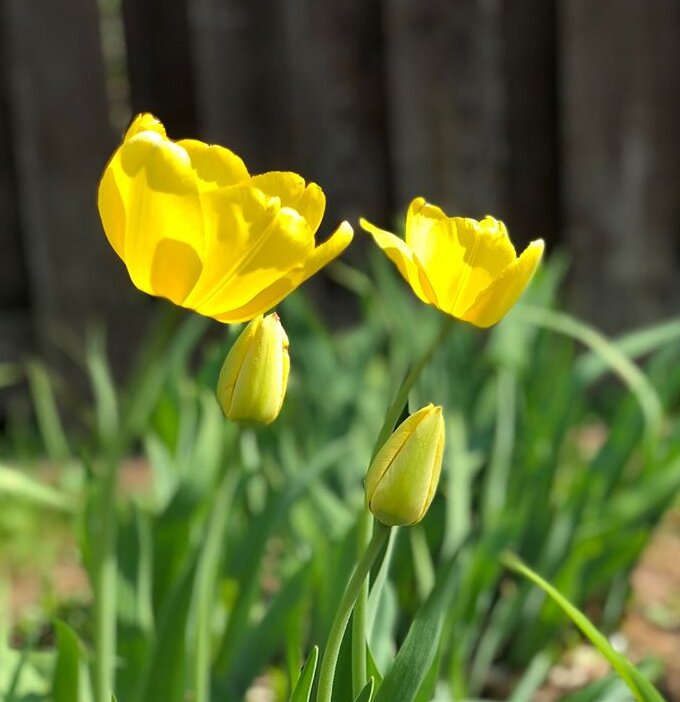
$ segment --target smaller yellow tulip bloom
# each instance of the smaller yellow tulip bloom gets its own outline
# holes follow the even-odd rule
[[[158,296],[222,322],[232,323],[250,320],[270,309],[344,250],[354,235],[351,226],[344,221],[329,239],[317,246],[314,238],[325,210],[325,197],[320,187],[291,172],[273,172],[251,176],[242,160],[228,149],[189,139],[170,141],[161,122],[148,113],[135,117],[122,143],[108,162],[99,185],[98,206],[105,233],[112,247],[125,264],[134,286],[147,293]]]
[[[517,256],[504,224],[489,215],[480,221],[459,217],[449,217],[439,208],[419,197],[412,201],[407,212],[405,231],[405,241],[391,233],[380,229],[363,218],[359,222],[395,265],[414,292],[421,300],[452,316],[481,327],[489,327],[500,321],[518,299],[530,281],[542,257],[545,243],[540,239],[531,242],[521,255]]]
[[[286,392],[290,365],[288,349],[290,343],[277,314],[273,313],[265,317],[259,316],[252,320],[242,332],[228,353],[219,376],[217,388],[217,397],[226,417],[233,421],[253,422],[267,425],[273,422],[279,415]]]
[[[385,442],[376,455],[370,466],[365,479],[366,500],[369,508],[379,521],[389,526],[412,525],[423,519],[432,501],[440,478],[445,437],[445,429],[441,407],[429,404],[406,419]]]

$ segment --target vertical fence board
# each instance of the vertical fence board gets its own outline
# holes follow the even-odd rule
[[[187,0],[123,0],[122,5],[127,51],[131,106],[134,113],[146,111],[154,113],[163,121],[169,132],[178,138],[195,135],[197,127],[193,66],[191,52]]]
[[[556,24],[557,20],[556,0],[505,0],[503,16],[506,122],[505,138],[507,146],[507,157],[504,188],[506,195],[505,209],[502,214],[515,242],[520,245],[541,236],[551,244],[557,243],[559,231],[559,137],[558,133]]]
[[[16,361],[28,350],[31,337],[31,322],[29,312],[29,291],[17,205],[17,190],[14,154],[10,121],[10,102],[9,100],[6,43],[1,40],[5,35],[4,15],[0,11],[0,362]]]
[[[295,0],[287,4],[288,54],[291,58],[292,86],[294,117],[293,126],[298,160],[303,168],[324,185],[329,201],[329,220],[334,223],[341,218],[357,219],[361,215],[382,219],[390,214],[390,198],[386,122],[386,95],[381,6],[378,0],[335,0],[323,4],[310,0]]]
[[[38,340],[48,347],[53,328],[81,329],[93,318],[105,317],[111,330],[114,355],[129,353],[130,340],[140,335],[129,312],[138,305],[124,270],[105,240],[97,215],[96,198],[98,179],[115,143],[109,123],[96,3],[92,0],[73,0],[66,4],[42,0],[4,0],[13,125],[19,188],[20,214],[24,233]]]
[[[675,0],[598,0],[565,0],[561,2],[564,148],[565,165],[564,180],[565,235],[573,257],[573,289],[577,310],[610,331],[677,312],[680,298],[680,279],[677,256],[680,208],[680,7]]]
[[[504,137],[505,112],[502,61],[502,4],[497,0],[430,0],[386,0],[386,12],[390,137],[397,203],[403,207],[414,195],[421,195],[454,213],[480,217],[489,212],[501,212],[505,203],[503,177],[506,149]]]
[[[287,169],[290,149],[290,103],[287,99],[286,81],[287,75],[283,33],[281,3],[275,0],[193,0],[190,16],[193,29],[197,97],[202,135],[209,140],[227,145],[242,156],[252,172]]]

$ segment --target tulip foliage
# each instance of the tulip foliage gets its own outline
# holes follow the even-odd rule
[[[622,614],[628,575],[680,484],[680,440],[675,413],[680,404],[679,321],[613,341],[556,308],[559,263],[539,269],[544,244],[537,239],[518,256],[501,221],[451,217],[419,197],[408,207],[404,239],[362,220],[362,225],[401,275],[375,250],[366,272],[339,266],[335,275],[359,296],[362,318],[351,328],[335,332],[295,288],[341,253],[353,236],[346,222],[322,244],[314,240],[326,205],[322,189],[289,172],[251,176],[242,160],[226,148],[191,140],[170,140],[157,118],[139,115],[105,168],[98,194],[104,232],[139,290],[166,300],[130,380],[120,388],[113,383],[102,337],[93,333],[83,355],[90,392],[82,399],[69,387],[71,406],[81,407],[77,434],[61,419],[61,385],[36,361],[27,367],[41,450],[65,477],[51,488],[0,464],[0,483],[29,511],[67,524],[89,582],[87,595],[74,603],[62,602],[41,614],[44,637],[25,629],[0,632],[0,692],[9,700],[172,702],[238,702],[260,698],[286,702],[419,702],[488,698],[531,701],[564,651],[579,640],[568,620],[601,652],[615,672],[578,693],[588,700],[626,698],[658,702],[654,665],[635,666],[596,629],[613,630]],[[122,491],[120,471],[133,459],[143,487]],[[581,612],[594,601],[605,604],[595,625]]]

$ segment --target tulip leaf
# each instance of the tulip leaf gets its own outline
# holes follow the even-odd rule
[[[413,702],[418,699],[419,692],[432,673],[432,667],[437,665],[440,638],[442,631],[444,614],[448,607],[453,591],[455,568],[455,559],[451,559],[439,574],[433,590],[416,615],[403,644],[377,692],[374,702]]]
[[[569,617],[572,621],[600,652],[628,687],[638,702],[663,702],[663,698],[650,681],[626,658],[615,650],[604,635],[600,633],[587,617],[564,597],[551,585],[527,566],[515,555],[511,553],[505,553],[502,557],[503,564],[510,569],[524,576],[544,591]]]
[[[289,702],[309,702],[312,686],[314,681],[318,658],[319,650],[318,646],[314,646],[291,695]]]
[[[374,688],[374,680],[371,676],[367,683],[362,690],[358,696],[356,697],[355,702],[371,702],[372,697]]]
[[[81,654],[80,643],[76,634],[68,625],[57,619],[54,623],[57,641],[57,658],[53,676],[52,693],[54,702],[69,702],[79,698],[79,683],[80,661]]]

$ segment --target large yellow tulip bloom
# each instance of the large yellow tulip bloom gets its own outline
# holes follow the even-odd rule
[[[144,292],[169,299],[176,304],[225,323],[245,322],[268,310],[344,250],[353,237],[352,227],[344,221],[329,239],[316,247],[314,237],[325,210],[325,197],[320,187],[291,172],[272,172],[252,177],[241,159],[226,148],[189,139],[174,141],[167,138],[163,124],[149,113],[136,116],[123,141],[110,160],[100,182],[98,200],[100,216],[109,242],[126,266],[133,283]]]
[[[459,217],[449,217],[439,208],[426,202],[423,198],[415,198],[410,205],[406,216],[405,241],[391,233],[380,229],[364,219],[359,222],[395,265],[414,292],[421,300],[452,316],[481,327],[489,327],[499,322],[518,299],[530,281],[540,261],[544,248],[543,240],[532,241],[521,255],[517,256],[503,223],[489,216],[480,221]]]

